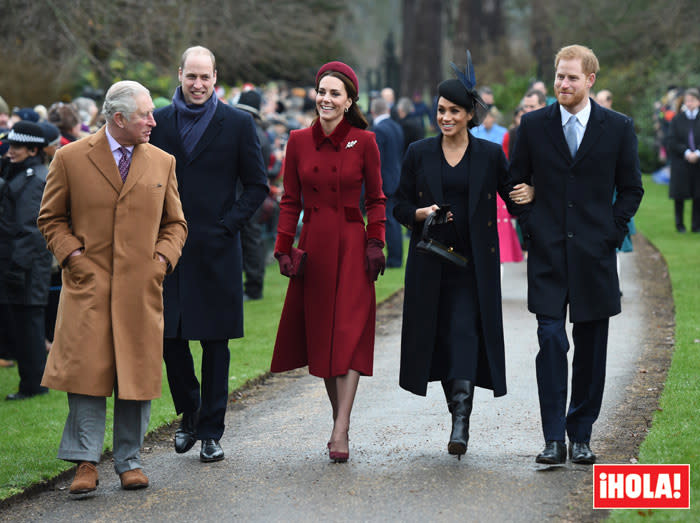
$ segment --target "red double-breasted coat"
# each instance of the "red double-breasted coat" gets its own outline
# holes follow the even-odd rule
[[[291,132],[283,168],[284,195],[281,201],[276,252],[289,252],[294,241],[299,215],[303,209],[303,225],[298,246],[308,255],[303,276],[291,278],[277,335],[271,367],[272,372],[280,372],[308,365],[310,374],[320,377],[344,376],[350,368],[366,375],[372,375],[376,308],[374,284],[367,275],[365,264],[365,251],[368,237],[384,241],[385,203],[380,168],[380,156],[373,133],[354,127],[344,118],[330,136],[325,136],[318,121],[309,128]],[[365,188],[366,225],[359,207],[363,184]]]

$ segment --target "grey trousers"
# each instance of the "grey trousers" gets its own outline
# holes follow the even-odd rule
[[[72,462],[90,461],[95,463],[99,462],[102,454],[106,422],[106,398],[68,393],[69,412],[58,451],[58,458]],[[115,392],[113,430],[113,451],[114,467],[117,474],[130,470],[142,467],[140,460],[140,451],[149,422],[151,401],[122,400],[117,398]]]

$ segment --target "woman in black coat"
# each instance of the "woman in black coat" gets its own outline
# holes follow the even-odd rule
[[[394,216],[412,231],[405,277],[405,290],[401,350],[400,387],[419,395],[425,395],[428,381],[441,381],[452,417],[452,429],[448,447],[448,453],[461,457],[467,450],[469,420],[475,385],[493,390],[495,396],[506,395],[506,385],[496,208],[496,192],[512,207],[511,196],[525,204],[532,198],[529,187],[521,187],[511,193],[505,156],[498,145],[473,137],[468,130],[478,124],[477,110],[483,105],[469,78],[443,81],[438,88],[437,121],[441,135],[412,143],[405,156]],[[449,205],[448,222],[431,230],[432,235],[467,258],[467,268],[463,269],[434,255],[417,251],[425,219],[445,204]]]

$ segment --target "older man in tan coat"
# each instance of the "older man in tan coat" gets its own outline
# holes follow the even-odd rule
[[[54,343],[48,359],[42,385],[68,393],[69,413],[58,454],[59,458],[79,464],[70,492],[82,494],[95,490],[98,480],[95,465],[101,457],[105,428],[106,397],[115,393],[114,422],[114,466],[124,488],[129,490],[149,486],[140,461],[140,450],[150,416],[150,400],[161,395],[163,322],[162,283],[166,273],[176,265],[187,235],[187,228],[178,193],[174,157],[149,144],[150,132],[156,124],[153,118],[153,103],[147,89],[136,82],[122,81],[108,89],[103,108],[107,124],[94,135],[82,139],[59,150],[50,167],[38,222],[49,248],[63,266],[63,285],[58,310]]]

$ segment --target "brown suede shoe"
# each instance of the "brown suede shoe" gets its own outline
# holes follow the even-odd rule
[[[121,485],[124,490],[132,490],[149,487],[149,481],[147,476],[143,472],[142,468],[137,468],[124,472],[120,474]]]
[[[71,485],[69,493],[75,495],[88,493],[96,490],[96,488],[99,483],[98,476],[98,472],[95,465],[90,462],[81,462],[78,467],[75,477]]]

